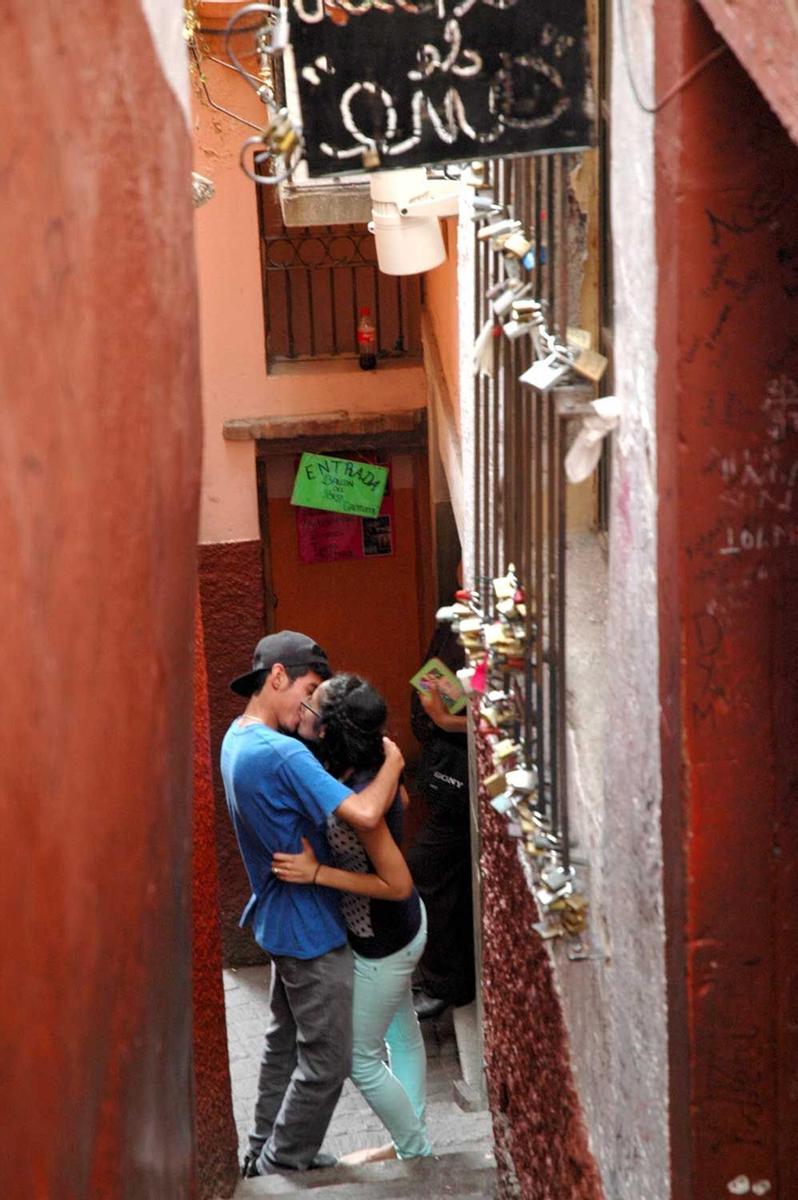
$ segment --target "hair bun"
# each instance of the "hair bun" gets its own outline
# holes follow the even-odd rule
[[[346,698],[346,702],[350,718],[365,731],[372,731],[382,726],[387,718],[387,708],[384,700],[368,681],[361,681],[357,687],[352,690]]]

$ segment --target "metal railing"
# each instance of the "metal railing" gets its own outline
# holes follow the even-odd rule
[[[568,422],[582,415],[595,392],[589,384],[540,390],[520,382],[520,376],[533,364],[535,353],[531,337],[512,339],[499,332],[493,339],[492,377],[477,374],[474,394],[475,504],[473,555],[475,583],[487,621],[499,619],[491,582],[513,566],[525,601],[523,670],[506,671],[505,686],[515,692],[517,716],[515,731],[526,764],[537,769],[538,787],[535,807],[546,824],[566,870],[571,864],[566,743],[566,622],[566,484],[564,468]],[[542,303],[547,329],[565,344],[566,330],[577,302],[569,290],[569,177],[573,155],[559,154],[490,162],[487,173],[494,201],[520,222],[534,246],[534,263],[528,275],[533,297]],[[492,315],[488,293],[507,278],[504,256],[492,250],[487,239],[475,239],[475,337]]]

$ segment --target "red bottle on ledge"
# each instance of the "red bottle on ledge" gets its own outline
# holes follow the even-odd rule
[[[370,308],[364,306],[359,309],[359,320],[357,330],[357,343],[359,358],[359,365],[362,370],[373,370],[377,367],[376,346],[376,334],[375,327],[371,319]]]

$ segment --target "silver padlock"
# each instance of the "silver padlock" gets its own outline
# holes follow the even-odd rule
[[[558,894],[562,893],[566,887],[570,885],[575,873],[572,868],[568,868],[558,865],[554,865],[542,871],[541,876],[542,883],[552,892]]]
[[[507,777],[507,783],[509,787],[515,791],[525,795],[533,793],[537,790],[538,780],[538,776],[537,769],[533,766],[528,768],[516,768],[508,772]]]

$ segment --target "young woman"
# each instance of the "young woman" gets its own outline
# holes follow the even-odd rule
[[[357,832],[332,815],[326,833],[337,866],[319,864],[309,844],[303,838],[303,854],[274,854],[273,871],[284,882],[331,887],[343,891],[342,908],[353,952],[354,970],[352,1079],[391,1134],[392,1145],[351,1155],[361,1162],[390,1157],[406,1158],[432,1154],[425,1124],[426,1059],[424,1045],[413,1004],[410,979],[426,943],[426,915],[399,847],[406,793],[400,788],[382,823],[373,832]],[[361,791],[377,773],[383,760],[382,738],[387,712],[384,700],[371,685],[356,675],[338,675],[319,686],[303,709],[304,715],[298,732],[305,740],[317,742],[317,751],[325,768],[355,791]],[[387,1045],[390,1065],[383,1062]]]

